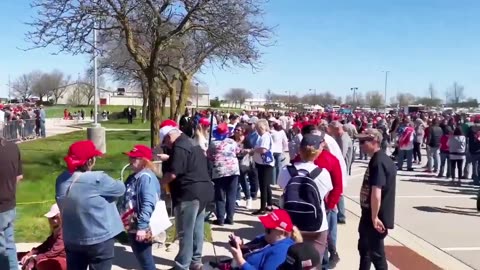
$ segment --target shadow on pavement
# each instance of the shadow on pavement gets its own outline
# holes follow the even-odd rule
[[[476,196],[478,193],[478,189],[469,187],[462,188],[460,187],[453,187],[448,190],[433,189],[436,191],[444,193],[459,195],[469,195]]]
[[[406,182],[419,183],[423,183],[432,185],[445,186],[452,186],[449,180],[433,179],[418,179],[413,178],[409,179],[403,179],[399,181]]]
[[[423,206],[416,206],[412,208],[414,208],[420,211],[432,213],[443,213],[460,215],[469,216],[473,216],[480,217],[480,213],[478,213],[475,208],[475,210],[469,210],[474,208],[466,208],[454,207],[446,206],[446,208],[441,207]]]
[[[114,265],[120,267],[124,269],[139,269],[139,266],[135,257],[133,253],[129,251],[124,247],[119,246],[115,246],[115,254]],[[156,265],[160,264],[161,265],[175,266],[173,261],[158,257],[154,256],[154,261]]]

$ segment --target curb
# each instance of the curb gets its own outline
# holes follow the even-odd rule
[[[396,223],[395,224],[395,229],[389,231],[388,237],[402,245],[409,248],[425,258],[445,269],[466,270],[473,270],[475,269],[450,254],[442,250],[438,247],[430,243],[404,228]],[[346,210],[359,218],[361,215],[360,205],[355,201],[346,195],[345,197],[351,203],[346,205]],[[347,205],[354,205],[357,207],[347,207]]]

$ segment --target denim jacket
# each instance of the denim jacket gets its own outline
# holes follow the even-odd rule
[[[137,220],[136,229],[141,230],[149,229],[150,218],[155,208],[156,203],[160,198],[161,193],[160,184],[155,174],[149,169],[144,169],[141,171],[130,175],[125,182],[126,190],[125,195],[124,195],[120,204],[120,212],[122,213],[129,209],[129,203],[133,201],[133,206],[137,215]]]
[[[105,173],[101,171],[91,171],[83,173],[77,172],[71,175],[68,171],[63,173],[56,179],[56,200],[62,215],[62,225],[64,237],[64,243],[74,245],[92,245],[100,243],[110,239],[114,237],[123,231],[123,225],[116,207],[116,200],[125,194],[125,187],[123,182],[113,179]],[[70,190],[67,197],[67,191],[70,186]]]

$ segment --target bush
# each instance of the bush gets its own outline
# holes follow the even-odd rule
[[[51,100],[45,101],[40,100],[36,101],[36,105],[38,106],[40,105],[47,106],[53,106],[54,104],[53,100],[49,99]]]

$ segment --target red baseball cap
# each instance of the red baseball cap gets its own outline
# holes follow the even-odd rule
[[[151,161],[153,159],[153,155],[152,150],[149,146],[139,144],[134,146],[133,149],[128,152],[124,152],[124,154],[132,158],[144,158]]]
[[[174,121],[170,119],[166,119],[168,120],[164,120],[160,125],[160,129],[166,126],[178,127],[177,123]]]
[[[202,126],[206,127],[210,126],[210,121],[206,118],[202,118],[199,120],[199,124]]]
[[[259,219],[263,225],[266,229],[273,229],[282,230],[288,232],[292,232],[293,230],[293,224],[289,215],[285,210],[281,209],[276,209],[274,210],[268,214],[263,216],[260,216]]]
[[[73,143],[69,148],[67,156],[64,159],[70,172],[74,171],[79,167],[85,165],[86,162],[93,157],[101,156],[104,154],[99,150],[98,150],[92,141],[88,140],[84,140],[82,141],[78,141]]]

